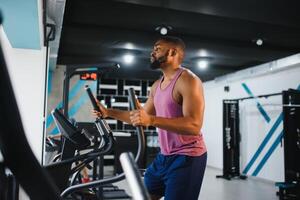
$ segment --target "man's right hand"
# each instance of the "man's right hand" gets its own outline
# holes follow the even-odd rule
[[[100,112],[95,110],[92,110],[92,114],[96,117],[98,117],[107,118],[108,116],[108,109],[106,109],[104,105],[102,105],[96,98],[96,102],[100,110]]]

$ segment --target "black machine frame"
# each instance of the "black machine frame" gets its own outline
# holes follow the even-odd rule
[[[284,152],[284,162],[285,166],[284,170],[285,176],[285,182],[279,182],[275,185],[280,189],[277,193],[280,200],[300,200],[300,161],[299,157],[300,153],[300,97],[300,91],[297,90],[290,89],[282,92],[283,108],[283,114]]]
[[[242,98],[230,99],[224,99],[223,102],[223,175],[217,175],[216,178],[223,178],[227,180],[231,180],[232,178],[247,179],[246,175],[240,173],[240,148],[241,136],[239,128],[239,122],[240,124],[239,115],[239,102],[248,99],[263,98],[267,98],[273,96],[281,95],[283,93],[271,93],[273,94],[268,94],[256,96]]]
[[[240,174],[240,144],[241,138],[239,130],[239,100],[223,100],[223,175],[215,176],[218,178],[223,178],[231,181],[231,178],[238,177],[244,179],[247,177]]]

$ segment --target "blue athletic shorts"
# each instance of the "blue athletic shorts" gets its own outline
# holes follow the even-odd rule
[[[145,184],[150,194],[158,196],[164,196],[166,200],[197,200],[199,195],[204,174],[206,166],[207,158],[207,153],[197,157],[182,155],[173,155],[165,156],[159,153],[156,157],[151,165],[147,168],[144,179]]]

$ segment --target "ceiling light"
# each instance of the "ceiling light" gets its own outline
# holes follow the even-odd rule
[[[203,49],[199,50],[199,53],[198,53],[200,57],[207,57],[208,55],[207,51]]]
[[[126,64],[131,64],[133,62],[134,58],[134,56],[130,54],[127,54],[123,56],[123,59]]]
[[[160,30],[160,34],[162,35],[166,35],[168,32],[168,31],[166,27],[162,27]]]
[[[263,40],[259,38],[259,39],[256,40],[256,45],[260,46],[263,45]]]
[[[168,31],[172,30],[172,27],[171,26],[167,26],[163,25],[164,26],[159,26],[155,28],[156,31],[160,31],[158,32],[162,35],[167,35],[168,33]]]
[[[124,47],[127,49],[131,49],[130,50],[134,49],[134,45],[131,43],[126,43]]]
[[[203,60],[199,60],[201,61],[197,61],[199,62],[197,63],[199,68],[202,69],[206,69],[208,65],[208,62]]]

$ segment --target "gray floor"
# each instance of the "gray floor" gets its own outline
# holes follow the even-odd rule
[[[240,180],[236,179],[229,181],[222,179],[218,179],[214,176],[221,174],[221,171],[213,168],[208,167],[206,171],[200,195],[199,200],[277,200],[278,198],[276,195],[276,189],[273,182],[269,182],[258,179],[253,178],[249,178],[246,180]],[[125,189],[130,195],[130,191],[128,185],[126,181],[122,181],[117,184],[120,188]]]
[[[249,178],[246,180],[242,180],[236,179],[229,181],[223,179],[219,179],[215,178],[216,175],[220,175],[221,171],[208,167],[206,171],[201,192],[200,195],[199,200],[222,200],[220,199],[227,200],[277,200],[278,198],[276,195],[276,190],[275,186],[273,182],[261,181],[263,180],[253,178]]]

